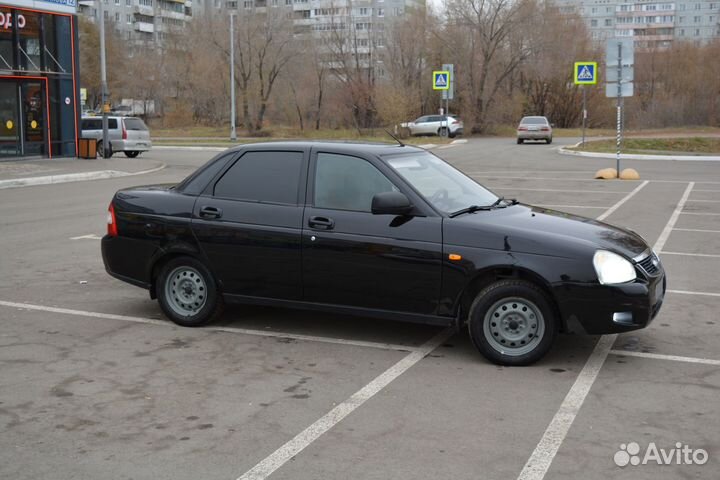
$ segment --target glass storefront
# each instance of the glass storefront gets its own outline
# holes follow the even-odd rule
[[[0,5],[0,159],[28,156],[52,157],[77,155],[78,93],[76,86],[77,58],[76,16],[72,15],[37,11]]]

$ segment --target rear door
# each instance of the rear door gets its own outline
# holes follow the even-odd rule
[[[247,150],[227,167],[206,189],[195,203],[192,222],[193,231],[214,273],[220,282],[225,294],[294,300],[301,298],[301,230],[307,169],[307,150],[298,149]]]
[[[376,215],[371,213],[371,199],[377,192],[400,191],[408,196],[415,205],[419,204],[413,192],[403,188],[403,183],[389,168],[377,159],[323,151],[312,154],[310,181],[303,231],[303,264],[304,300],[310,302],[433,316],[437,310],[441,278],[442,236],[442,218],[435,216],[410,216]]]

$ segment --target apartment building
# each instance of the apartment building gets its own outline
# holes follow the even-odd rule
[[[699,45],[720,38],[720,0],[698,0],[667,2],[659,2],[655,0],[624,2],[613,0],[555,0],[562,13],[576,13],[585,19],[593,40],[603,44],[606,39],[615,37],[633,38],[637,48],[667,48],[675,41],[692,41]]]

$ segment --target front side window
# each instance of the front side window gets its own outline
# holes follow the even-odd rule
[[[394,155],[385,157],[387,163],[430,203],[439,211],[450,213],[474,205],[483,206],[492,205],[498,198],[497,196],[439,158],[427,152]]]
[[[303,152],[271,151],[265,152],[247,152],[229,169],[215,185],[214,190],[214,196],[253,202],[296,205],[298,200],[298,192],[303,156]]]
[[[393,191],[397,189],[379,170],[367,161],[363,159],[346,155],[323,153],[319,153],[316,164],[314,198],[314,206],[318,208],[367,212],[371,211],[372,198],[378,193]]]

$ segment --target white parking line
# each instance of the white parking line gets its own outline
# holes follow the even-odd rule
[[[303,341],[347,345],[408,352],[418,351],[422,347],[417,347],[383,343],[316,336],[257,330],[218,326],[202,327],[202,330],[219,331],[254,336],[297,340]],[[168,327],[175,326],[168,321],[146,318],[70,309],[6,301],[0,300],[0,306],[23,309],[87,317],[107,319]]]
[[[720,203],[720,200],[710,200],[692,199],[688,199],[688,202],[708,203]]]
[[[720,215],[720,213],[716,213],[698,212],[680,212],[684,215],[706,216],[716,216]]]
[[[665,227],[661,233],[655,245],[654,249],[656,253],[661,252],[667,240],[675,225],[679,216],[682,212],[683,208],[689,197],[691,192],[694,188],[695,182],[690,182],[688,185]]]
[[[704,292],[693,291],[675,290],[669,289],[665,291],[668,293],[680,294],[689,295],[709,296],[716,297],[720,297],[720,293]]]
[[[78,240],[85,239],[96,240],[100,240],[103,238],[99,236],[94,234],[89,234],[87,235],[78,236],[74,237],[70,237],[71,240]]]
[[[598,375],[618,335],[616,334],[602,336],[598,342],[547,428],[542,437],[518,476],[518,480],[543,480],[546,474]],[[649,181],[644,182],[596,219],[601,220],[606,218],[641,190]],[[677,216],[674,212],[664,230],[668,230],[674,222]],[[684,195],[675,211],[681,209],[686,197]],[[659,238],[656,247],[661,242]]]
[[[665,255],[687,256],[694,257],[707,257],[720,258],[720,254],[709,254],[693,253],[675,252],[663,251],[662,253],[663,257]]]
[[[453,329],[445,329],[418,349],[406,356],[315,422],[238,478],[237,480],[263,480],[291,459],[375,395],[447,340],[453,333]]]
[[[696,189],[695,192],[699,192],[714,193],[720,193],[720,190],[706,189]]]
[[[700,229],[680,228],[674,228],[674,231],[694,232],[707,233],[720,233],[720,230],[714,230]]]
[[[623,356],[627,356],[644,358],[673,361],[720,366],[720,360],[691,357],[670,355],[641,352],[618,350],[611,350],[610,353],[614,355]]]

